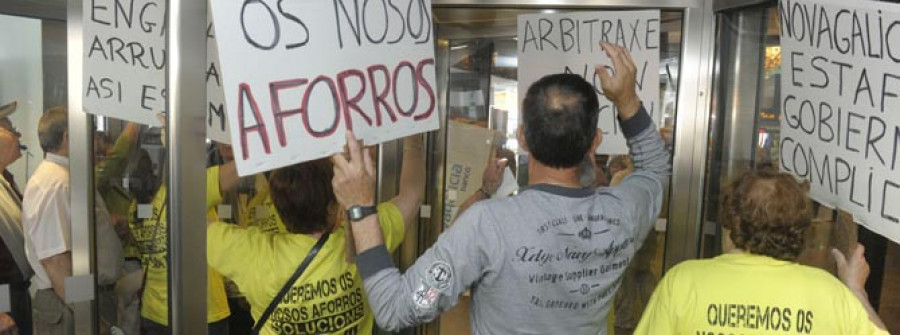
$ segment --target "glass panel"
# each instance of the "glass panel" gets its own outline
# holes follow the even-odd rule
[[[101,331],[107,331],[112,324],[129,334],[141,332],[141,317],[160,325],[168,325],[168,228],[166,216],[166,194],[164,166],[167,155],[161,139],[162,130],[158,127],[148,127],[113,118],[96,117],[93,137],[95,197],[95,223],[97,247],[97,267],[98,275],[97,300]],[[138,293],[143,285],[143,296]],[[107,226],[114,229],[110,235]]]
[[[449,50],[447,95],[448,99],[447,138],[447,164],[444,189],[444,225],[449,226],[455,216],[457,206],[478,190],[481,184],[482,172],[491,154],[508,159],[508,165],[520,186],[528,185],[527,155],[518,145],[515,134],[519,121],[519,100],[517,88],[517,74],[516,27],[518,15],[545,12],[563,12],[568,10],[538,9],[486,9],[434,8],[437,42]],[[630,333],[636,325],[647,301],[661,275],[664,246],[668,198],[656,228],[652,231],[626,273],[615,303],[615,327],[618,334]],[[661,16],[661,29],[659,85],[665,126],[662,132],[669,150],[673,148],[683,13],[675,11],[662,11]],[[456,307],[442,316],[440,326],[443,333],[452,334],[470,332],[468,314],[470,299],[465,294]],[[627,156],[615,157],[596,155],[595,159],[601,168],[595,176],[586,178],[586,183],[595,186],[608,186],[613,176],[628,164]]]
[[[710,150],[704,206],[704,226],[701,250],[703,257],[714,257],[725,251],[724,232],[719,224],[720,190],[731,177],[752,169],[779,168],[781,59],[779,15],[774,3],[766,6],[746,8],[719,14],[719,75],[713,113],[710,119]],[[900,277],[900,246],[858,225],[829,209],[814,203],[818,216],[807,233],[803,251],[797,260],[801,263],[819,267],[834,272],[835,266],[828,253],[829,248],[851,245],[857,241],[866,247],[865,255],[872,269],[866,287],[871,304],[878,310],[890,333],[900,332]]]

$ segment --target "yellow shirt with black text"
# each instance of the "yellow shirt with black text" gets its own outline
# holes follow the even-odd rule
[[[333,232],[309,266],[270,316],[261,334],[320,334],[324,333],[361,334],[372,334],[374,321],[355,262],[348,262],[346,252],[346,239],[344,223]],[[255,320],[260,318],[266,308],[317,242],[315,238],[303,234],[275,233],[262,232],[258,227],[243,228],[223,223],[213,223],[207,230],[207,247],[209,264],[225,276],[232,279],[242,290],[251,306],[251,313]],[[403,216],[394,204],[388,202],[378,205],[378,218],[383,231],[386,247],[391,251],[395,250],[403,239],[405,232]]]
[[[129,226],[140,253],[142,265],[147,271],[142,298],[141,316],[162,325],[169,325],[168,319],[167,234],[167,208],[165,204],[167,189],[163,184],[156,193],[152,202],[152,216],[148,218],[138,219],[136,203],[132,203],[129,215]],[[207,322],[212,323],[228,317],[230,313],[222,276],[209,267],[208,280]],[[207,168],[207,191],[213,182],[218,191],[218,167]],[[221,202],[219,192],[207,192],[207,210],[212,204]]]
[[[249,197],[244,194],[239,194],[238,199],[241,207],[239,211],[240,219],[239,217],[238,224],[243,227],[258,227],[265,232],[273,232],[286,233],[288,232],[278,213],[270,196],[268,181],[264,174],[257,174],[254,178],[255,189],[256,191],[254,195]]]
[[[749,254],[724,254],[712,259],[684,261],[668,271],[657,287],[634,334],[687,334],[696,335],[719,334],[888,334],[870,321],[863,305],[841,281],[823,270],[765,256]]]

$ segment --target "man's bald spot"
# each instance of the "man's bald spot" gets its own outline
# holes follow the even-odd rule
[[[545,104],[544,108],[548,111],[555,112],[571,111],[576,104],[579,103],[580,97],[576,94],[561,91],[558,86],[551,86],[545,92]]]

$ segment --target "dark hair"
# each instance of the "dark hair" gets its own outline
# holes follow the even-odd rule
[[[328,216],[330,206],[336,202],[332,187],[333,167],[327,159],[321,159],[288,166],[275,170],[269,178],[270,195],[278,213],[289,232],[297,234],[306,234],[323,232],[331,227],[331,223]]]
[[[790,175],[769,170],[746,172],[734,179],[723,191],[720,217],[724,227],[730,230],[730,237],[735,246],[753,254],[764,255],[783,260],[794,261],[803,249],[804,235],[811,222],[811,204],[807,196],[807,187]]]
[[[67,110],[63,107],[58,106],[48,109],[41,117],[38,126],[38,134],[40,146],[45,153],[60,151],[68,126]]]
[[[577,166],[588,152],[596,134],[599,109],[599,103],[593,86],[578,75],[570,74],[553,74],[542,78],[530,86],[523,103],[524,132],[530,154],[541,163],[554,168],[568,168]]]

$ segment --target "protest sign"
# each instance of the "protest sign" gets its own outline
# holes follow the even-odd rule
[[[451,120],[448,124],[448,138],[453,140],[447,148],[447,168],[445,185],[446,189],[444,200],[443,221],[446,227],[450,226],[455,219],[459,211],[459,207],[482,186],[483,173],[489,161],[494,140],[496,135],[494,130]]]
[[[436,129],[439,125],[437,109],[431,1],[422,0],[365,1],[333,0],[283,2],[274,0],[249,0],[245,1],[213,1],[211,6],[217,39],[228,119],[239,174],[246,175],[327,156],[343,149],[346,130],[351,130],[368,145]]]
[[[165,1],[159,0],[85,0],[84,5],[84,47],[83,104],[85,112],[159,127],[160,121],[155,115],[166,108],[165,74],[168,54],[165,47],[167,30],[165,18]],[[207,56],[209,64],[206,74],[207,86],[207,137],[220,142],[229,143],[224,107],[224,99],[220,84],[220,69],[217,58],[214,33],[209,21],[207,33]]]
[[[206,74],[207,94],[207,114],[206,118],[207,130],[207,138],[222,143],[231,143],[225,110],[224,95],[222,90],[221,69],[218,58],[217,43],[215,37],[215,33],[209,13],[207,23],[207,58],[208,62]]]
[[[603,132],[603,141],[597,150],[597,154],[624,154],[628,152],[625,139],[618,124],[616,107],[603,96],[599,74],[595,70],[596,65],[602,64],[612,68],[612,63],[598,44],[602,41],[623,46],[629,51],[636,67],[636,88],[639,97],[657,125],[662,123],[659,90],[659,11],[639,11],[571,12],[567,13],[522,15],[518,16],[517,41],[519,55],[518,64],[518,86],[520,101],[524,100],[528,87],[545,75],[560,73],[573,73],[583,77],[594,86],[600,101],[600,110],[598,126]]]
[[[165,109],[165,71],[167,60],[165,45],[166,27],[165,0],[137,0],[131,1],[109,0],[85,0],[83,10],[83,83],[82,87],[83,107],[85,112],[151,125],[159,125],[155,114]]]
[[[781,27],[781,137],[779,147],[780,169],[810,182],[812,198],[826,206],[842,209],[852,214],[855,221],[900,244],[900,173],[897,165],[900,143],[900,5],[863,1],[783,0],[778,4]]]

